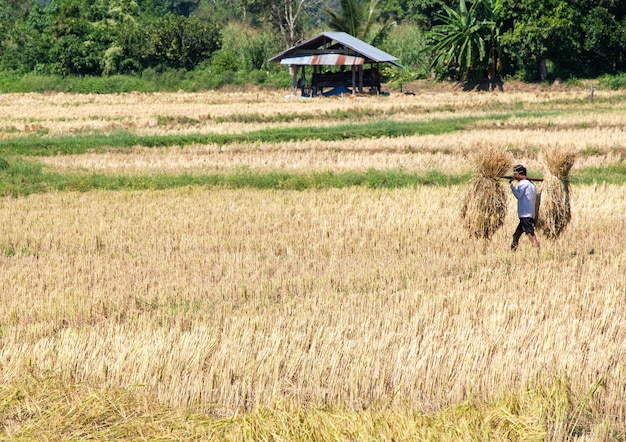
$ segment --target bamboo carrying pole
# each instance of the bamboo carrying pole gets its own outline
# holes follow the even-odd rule
[[[531,181],[542,181],[545,179],[541,178],[533,178],[527,177],[526,179],[530,180]],[[516,179],[513,176],[502,176],[499,178],[504,179],[510,179],[508,180]]]

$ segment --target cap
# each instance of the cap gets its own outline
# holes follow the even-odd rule
[[[526,169],[523,165],[519,164],[518,164],[514,166],[513,169],[514,172],[522,175],[526,175]]]

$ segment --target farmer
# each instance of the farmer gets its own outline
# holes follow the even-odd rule
[[[527,177],[527,173],[526,169],[523,165],[519,164],[513,167],[513,177],[509,180],[511,189],[518,202],[518,211],[519,223],[513,235],[513,241],[511,245],[511,250],[516,250],[518,246],[519,240],[524,232],[535,248],[539,249],[540,245],[535,235],[534,227],[535,221],[535,211],[537,190],[535,185]],[[512,180],[518,180],[516,187]]]

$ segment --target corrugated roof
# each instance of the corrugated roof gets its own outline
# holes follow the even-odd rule
[[[303,55],[283,58],[280,62],[281,64],[292,65],[326,65],[337,66],[344,65],[342,66],[363,65],[366,60],[361,57],[339,54],[319,54],[317,55]]]
[[[349,34],[342,32],[322,32],[316,36],[300,44],[286,50],[269,59],[269,61],[280,62],[284,59],[305,55],[315,55],[321,53],[342,53],[348,55],[354,55],[363,57],[366,63],[381,63],[388,62],[399,66],[397,58]],[[352,54],[346,53],[351,51],[355,53]]]

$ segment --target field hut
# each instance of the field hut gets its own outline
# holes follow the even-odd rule
[[[294,94],[300,89],[302,96],[335,95],[343,93],[363,93],[364,88],[369,88],[369,92],[379,94],[381,90],[382,77],[379,69],[381,64],[388,63],[401,67],[397,58],[360,40],[344,32],[323,32],[304,42],[290,48],[272,57],[268,61],[277,62],[289,66]],[[307,79],[306,68],[310,66],[310,75]],[[328,88],[328,92],[323,91]]]

